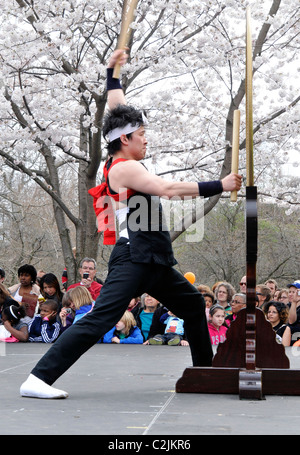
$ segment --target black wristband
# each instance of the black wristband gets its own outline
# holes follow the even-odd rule
[[[113,78],[113,74],[114,68],[107,68],[107,91],[117,89],[122,89],[122,87],[119,79]]]
[[[219,194],[223,192],[223,189],[222,182],[219,180],[215,181],[207,182],[198,182],[199,194],[200,196],[204,197],[208,197],[213,196]]]

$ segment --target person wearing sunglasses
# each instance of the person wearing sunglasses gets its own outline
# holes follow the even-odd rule
[[[241,293],[245,293],[246,294],[247,289],[247,285],[246,276],[243,276],[240,281],[239,285],[240,287],[240,291]]]
[[[236,318],[237,314],[241,309],[246,307],[246,294],[244,293],[237,293],[233,295],[233,297],[231,303],[232,314],[227,316],[225,319],[225,323],[229,328],[231,324]]]
[[[258,284],[256,287],[256,295],[258,300],[257,305],[259,308],[264,309],[264,305],[268,303],[271,299],[271,291],[269,287],[263,284]]]

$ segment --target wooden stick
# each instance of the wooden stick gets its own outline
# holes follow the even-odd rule
[[[251,21],[250,13],[250,9],[251,8],[247,7],[246,34],[246,154],[247,186],[254,186],[254,173],[253,150],[253,115],[252,92],[252,43],[251,28],[250,19]]]
[[[232,173],[238,173],[239,161],[239,141],[240,119],[240,111],[235,109],[234,113],[233,122],[233,128],[232,149],[232,158],[231,169]],[[231,201],[236,203],[237,199],[237,192],[236,190],[231,192]]]
[[[125,0],[123,7],[121,30],[118,41],[118,49],[125,49],[129,41],[132,31],[130,26],[134,19],[135,12],[138,0]],[[117,63],[114,68],[113,77],[118,79],[120,76],[120,65]]]

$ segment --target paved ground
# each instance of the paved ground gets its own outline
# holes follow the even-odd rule
[[[110,435],[105,440],[105,445],[120,443],[124,440],[131,441],[148,441],[147,436],[160,435],[158,439],[150,439],[149,447],[144,448],[148,454],[154,440],[157,448],[168,451],[166,447],[159,447],[165,436],[177,441],[184,434],[183,444],[189,445],[188,435],[294,435],[300,433],[300,397],[286,396],[268,396],[262,401],[245,401],[234,395],[182,394],[175,393],[175,385],[186,367],[190,365],[190,357],[189,348],[183,347],[155,346],[96,345],[87,353],[64,375],[55,383],[56,387],[69,391],[69,398],[65,400],[42,400],[19,397],[19,386],[26,379],[32,368],[49,346],[44,344],[22,343],[0,344],[0,406],[1,414],[0,435]],[[300,368],[300,357],[288,350],[292,368]],[[138,447],[131,448],[138,452]]]

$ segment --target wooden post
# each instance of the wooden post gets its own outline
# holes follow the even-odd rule
[[[289,360],[285,353],[285,349],[283,345],[277,343],[275,334],[270,323],[266,319],[262,310],[256,307],[256,273],[257,251],[257,189],[254,185],[253,158],[252,86],[252,48],[250,26],[250,12],[247,8],[247,26],[246,39],[247,43],[246,88],[246,119],[247,177],[246,200],[246,238],[247,286],[246,307],[238,312],[237,317],[228,330],[226,341],[219,344],[211,367],[192,367],[185,370],[182,377],[176,382],[176,391],[180,393],[218,393],[239,394],[240,399],[263,399],[265,395],[300,395],[300,370],[289,370]]]
[[[131,34],[132,30],[131,30],[130,26],[134,19],[135,12],[138,0],[125,0],[123,5],[122,18],[121,29],[118,41],[118,49],[124,49],[127,47]],[[120,65],[116,64],[114,68],[113,77],[119,79],[120,73]]]
[[[232,157],[231,172],[234,173],[238,173],[239,161],[239,141],[240,119],[240,111],[235,109],[233,119],[233,127],[232,148]],[[237,191],[235,190],[231,192],[231,201],[236,203],[237,199]]]

